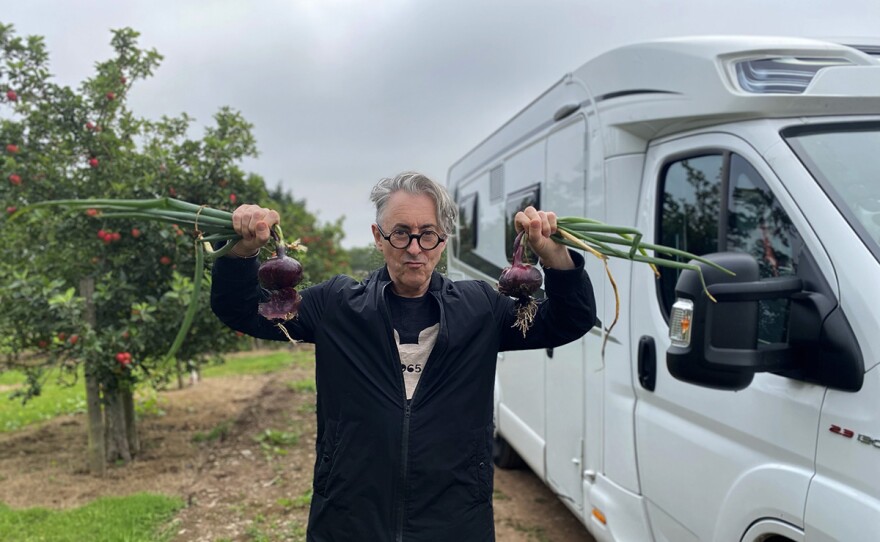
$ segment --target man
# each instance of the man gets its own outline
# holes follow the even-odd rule
[[[528,231],[530,246],[545,268],[547,300],[541,303],[532,328],[525,337],[513,326],[515,303],[482,281],[452,282],[434,271],[455,225],[456,206],[442,186],[415,172],[381,180],[370,194],[376,208],[376,222],[372,227],[374,241],[387,263],[361,283],[342,275],[304,290],[298,316],[285,325],[293,338],[316,344],[317,421],[317,451],[308,532],[310,542],[486,542],[494,540],[492,443],[494,367],[498,351],[559,346],[583,336],[595,323],[595,300],[581,257],[548,238],[555,230],[556,215],[529,207],[515,216],[516,229]],[[231,327],[260,338],[287,340],[273,324],[258,315],[257,252],[269,239],[269,227],[278,221],[277,212],[246,204],[233,213],[234,228],[242,236],[229,257],[219,258],[213,269],[212,306],[218,317]]]

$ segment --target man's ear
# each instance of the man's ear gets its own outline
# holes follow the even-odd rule
[[[374,223],[371,228],[374,238],[375,246],[377,250],[381,251],[382,247],[382,241],[383,239],[377,227]]]

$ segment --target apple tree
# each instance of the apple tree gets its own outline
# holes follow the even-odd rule
[[[24,399],[39,393],[43,381],[54,376],[68,382],[85,381],[89,405],[90,466],[102,472],[104,461],[128,461],[139,449],[133,410],[133,389],[146,382],[160,386],[184,372],[231,350],[242,348],[247,341],[220,323],[208,308],[208,287],[198,293],[202,309],[195,316],[193,327],[174,360],[166,356],[193,293],[192,278],[196,272],[193,245],[196,232],[175,224],[105,217],[98,210],[64,212],[55,207],[17,214],[18,209],[43,200],[101,198],[141,199],[165,196],[229,210],[244,201],[274,206],[294,220],[284,228],[293,239],[299,229],[317,238],[306,259],[314,264],[313,281],[345,269],[339,223],[322,226],[293,196],[278,189],[270,195],[262,178],[241,170],[242,159],[258,154],[252,127],[235,109],[221,107],[201,137],[192,137],[195,120],[185,114],[150,120],[137,116],[127,105],[132,86],[152,76],[162,59],[158,52],[138,46],[138,33],[130,29],[114,30],[111,37],[112,57],[95,65],[95,73],[75,89],[55,83],[50,72],[48,52],[41,37],[17,37],[12,26],[0,24],[0,217],[6,256],[0,260],[0,307],[0,368],[18,368],[26,374],[27,384],[19,393]]]

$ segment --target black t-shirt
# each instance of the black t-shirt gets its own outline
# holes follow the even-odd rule
[[[399,344],[419,344],[419,334],[425,329],[439,322],[439,308],[437,304],[428,294],[415,298],[400,297],[392,292],[389,298],[389,306],[391,313],[393,327],[400,337]]]
[[[392,292],[388,298],[395,338],[399,351],[402,372],[407,395],[407,399],[411,399],[423,371],[428,358],[438,336],[440,316],[438,304],[427,294],[417,298],[406,298],[398,296]]]

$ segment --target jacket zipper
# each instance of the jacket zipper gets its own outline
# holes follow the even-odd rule
[[[402,433],[400,482],[399,495],[397,501],[397,516],[398,522],[396,531],[395,542],[403,542],[403,529],[405,514],[405,494],[407,486],[408,470],[408,446],[412,406],[417,396],[425,375],[431,366],[431,361],[438,357],[441,347],[445,347],[444,328],[444,312],[443,305],[438,296],[431,293],[438,305],[440,316],[440,328],[436,342],[426,364],[425,369],[419,380],[413,393],[412,399],[407,399],[405,383],[402,372],[399,372],[404,410],[404,415]],[[382,300],[385,304],[383,314],[390,333],[391,341],[396,359],[400,363],[397,345],[393,338],[393,326],[387,307],[385,290],[390,284],[386,284],[383,290]]]
[[[411,406],[408,401],[405,405],[403,425],[403,438],[401,446],[401,454],[400,488],[397,505],[398,525],[397,524],[396,542],[403,542],[403,532],[405,505],[405,495],[407,484],[406,484],[408,464],[408,447],[409,431],[411,411]]]
[[[404,410],[404,415],[402,425],[401,456],[398,489],[398,493],[396,501],[397,526],[396,527],[395,542],[403,542],[403,531],[405,504],[405,498],[408,464],[408,446],[411,411],[411,403],[406,397],[406,390],[403,376],[399,368],[400,362],[398,348],[393,336],[394,332],[388,308],[386,294],[390,283],[386,283],[383,288],[381,297],[383,305],[382,312],[389,334],[388,336],[397,365],[395,369],[399,376]]]

